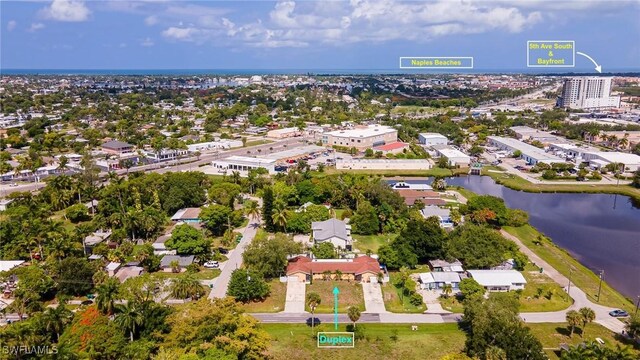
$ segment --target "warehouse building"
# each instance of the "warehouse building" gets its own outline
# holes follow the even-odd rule
[[[448,160],[449,166],[458,166],[465,167],[469,166],[471,162],[471,158],[467,155],[462,152],[461,151],[447,145],[437,145],[432,147],[436,152],[439,157],[444,157]]]
[[[518,151],[522,152],[520,158],[524,159],[529,165],[534,165],[540,162],[549,164],[554,163],[564,163],[564,160],[537,147],[525,143],[516,139],[496,136],[488,136],[487,138],[490,145],[509,152],[514,153]]]
[[[420,144],[428,146],[439,145],[446,145],[448,141],[447,137],[438,133],[420,133],[418,139]]]
[[[360,151],[386,144],[397,142],[397,130],[388,126],[376,125],[371,125],[363,127],[357,127],[352,129],[335,131],[324,133],[322,136],[322,143],[326,146],[333,146],[354,147]]]
[[[276,173],[275,169],[276,159],[271,159],[254,157],[238,156],[231,156],[226,158],[212,161],[212,167],[221,173],[227,171],[231,172],[234,171],[240,171],[247,172],[252,169],[265,168],[271,175]]]
[[[594,169],[599,169],[611,163],[620,163],[624,164],[626,172],[636,172],[640,167],[640,156],[633,154],[618,152],[587,152],[582,155],[583,162],[588,162],[590,167]]]

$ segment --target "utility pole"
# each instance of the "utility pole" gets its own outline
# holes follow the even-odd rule
[[[638,295],[637,298],[638,299],[636,303],[636,307],[635,309],[634,316],[637,315],[638,311],[638,309],[640,306],[640,295]]]
[[[567,289],[567,293],[570,299],[571,280],[571,277],[573,268],[571,267],[570,266],[569,279],[568,277],[569,281],[568,287]]]
[[[597,302],[599,303],[601,291],[601,287],[604,275],[604,270],[601,270],[600,273],[600,278],[598,292],[597,298]]]

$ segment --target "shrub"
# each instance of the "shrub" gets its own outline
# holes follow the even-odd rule
[[[410,297],[409,302],[413,305],[417,307],[421,305],[423,303],[423,299],[422,296],[417,293],[414,292]]]

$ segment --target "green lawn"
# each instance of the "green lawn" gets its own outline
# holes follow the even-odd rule
[[[282,283],[277,279],[272,279],[269,283],[270,287],[270,294],[264,301],[252,302],[242,305],[244,310],[249,313],[264,313],[279,312],[284,310],[286,295],[286,283]]]
[[[455,295],[452,295],[446,298],[440,297],[439,300],[441,305],[444,310],[450,311],[454,313],[463,313],[464,311],[464,307],[462,303]]]
[[[219,276],[222,270],[216,269],[206,269],[206,268],[194,274],[195,278],[199,280],[210,280],[215,278]],[[150,273],[151,276],[155,278],[160,280],[174,278],[185,274],[185,272],[179,273],[167,272],[161,271],[157,271],[159,272]]]
[[[593,341],[598,337],[604,340],[606,346],[615,348],[616,345],[633,347],[632,342],[615,334],[601,325],[595,323],[587,324],[586,331],[581,338],[582,333],[580,329],[576,329],[573,336],[569,337],[570,332],[566,323],[539,323],[537,324],[526,324],[535,336],[541,341],[547,355],[552,359],[558,359],[558,356],[554,350],[559,348],[560,344],[564,343],[572,345],[578,344],[584,341],[588,342]],[[636,343],[635,351],[640,357],[640,345]]]
[[[274,141],[264,140],[257,140],[247,141],[246,146],[247,147],[255,146],[260,145],[271,143]]]
[[[364,300],[362,286],[359,282],[351,281],[334,281],[314,280],[312,284],[306,286],[306,294],[313,292],[315,292],[319,294],[321,298],[321,304],[316,308],[316,313],[333,313],[334,309],[334,298],[333,291],[334,287],[338,287],[339,293],[338,311],[341,313],[346,313],[349,306],[358,306],[362,312],[365,310]],[[307,305],[305,310],[310,311]]]
[[[547,262],[554,268],[565,276],[569,277],[570,268],[574,268],[571,274],[571,281],[586,293],[590,300],[596,302],[599,282],[599,277],[593,272],[577,261],[568,253],[553,243],[548,241],[544,241],[539,245],[535,245],[533,241],[538,238],[540,234],[537,230],[529,225],[516,228],[512,227],[504,227],[504,230],[517,237],[530,249]],[[607,306],[624,309],[631,312],[634,308],[634,304],[603,281],[602,288],[600,304]]]
[[[563,310],[569,307],[573,302],[559,284],[555,282],[545,274],[541,274],[537,271],[524,271],[523,274],[527,283],[519,298],[521,312],[533,312],[556,311]]]
[[[357,235],[353,234],[354,243],[354,247],[358,249],[363,253],[366,253],[368,249],[373,253],[377,252],[379,247],[390,242],[397,237],[397,234],[390,234],[368,235]]]
[[[428,309],[424,303],[419,306],[415,306],[410,303],[408,296],[402,296],[401,290],[394,286],[394,279],[398,272],[390,272],[390,281],[383,284],[381,288],[382,290],[383,298],[386,310],[395,313],[422,313]],[[409,288],[415,288],[416,284],[411,278]]]
[[[536,193],[546,192],[555,193],[596,193],[619,194],[632,197],[636,201],[640,201],[640,189],[632,187],[631,185],[621,185],[595,184],[587,182],[583,184],[534,184],[518,176],[511,174],[490,172],[483,169],[482,174],[492,177],[496,183],[501,184],[507,187],[515,190],[519,190]]]
[[[348,359],[392,359],[401,360],[424,359],[439,359],[447,354],[462,352],[466,335],[458,329],[457,324],[420,324],[417,331],[411,331],[411,324],[357,324],[364,332],[364,339],[355,341],[355,348],[333,349],[317,349],[317,340],[313,338],[311,328],[303,324],[262,324],[261,327],[271,335],[271,346],[268,351],[269,358],[276,360],[309,359],[319,360]],[[314,329],[317,331],[334,331],[333,324],[321,324]],[[345,324],[341,324],[338,331],[346,331]]]

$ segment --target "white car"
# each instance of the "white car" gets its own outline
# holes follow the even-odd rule
[[[203,266],[206,268],[212,268],[214,269],[219,268],[219,262],[217,261],[207,261]]]

